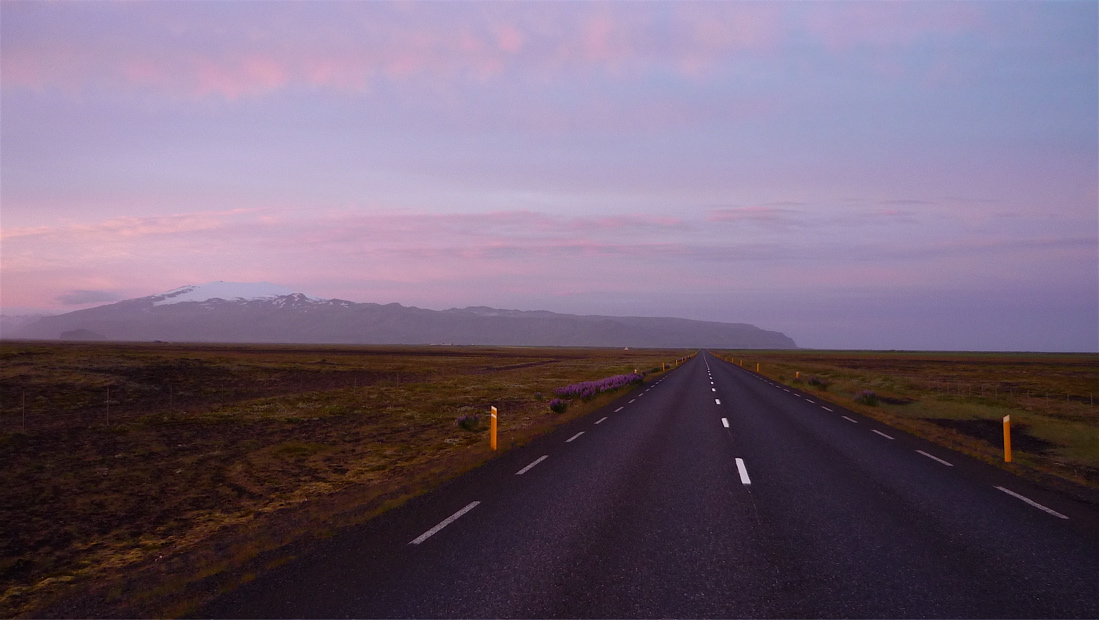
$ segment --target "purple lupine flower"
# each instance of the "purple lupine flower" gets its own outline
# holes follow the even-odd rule
[[[643,381],[645,373],[631,373],[622,375],[618,375],[597,380],[577,383],[555,389],[554,394],[559,397],[567,399],[574,399],[589,400],[602,393],[614,390]]]

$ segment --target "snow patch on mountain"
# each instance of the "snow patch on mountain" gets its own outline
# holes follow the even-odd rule
[[[290,295],[297,295],[309,301],[325,301],[325,299],[304,294],[279,285],[266,282],[248,283],[217,281],[199,285],[189,285],[177,288],[165,293],[154,295],[149,297],[156,306],[186,302],[203,302],[214,299],[220,299],[230,301],[270,300]]]

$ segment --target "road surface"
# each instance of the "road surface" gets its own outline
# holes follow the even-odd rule
[[[198,614],[213,617],[936,617],[1099,617],[1099,517],[1095,506],[1044,491],[1007,473],[880,424],[703,353],[599,411],[572,422],[358,528],[340,534],[308,554],[267,573],[210,604]]]

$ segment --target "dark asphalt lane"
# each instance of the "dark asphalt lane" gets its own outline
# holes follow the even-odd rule
[[[1015,477],[802,394],[776,387],[751,373],[703,353],[663,378],[392,511],[335,538],[212,603],[200,615],[222,617],[1099,617],[1099,540],[1085,525],[1096,522],[1095,508],[1034,489]],[[1004,487],[1070,518],[1062,519],[995,488]],[[462,510],[462,514],[415,545],[436,526]],[[747,486],[736,461],[741,459],[751,484]]]

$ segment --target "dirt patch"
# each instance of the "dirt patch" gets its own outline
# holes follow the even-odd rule
[[[880,401],[887,404],[896,405],[908,405],[917,402],[917,399],[902,397],[894,397],[878,395],[879,402]]]
[[[1003,423],[998,420],[930,418],[926,420],[943,427],[952,429],[967,436],[983,440],[992,446],[1003,447]],[[1041,439],[1030,434],[1028,425],[1016,423],[1011,425],[1011,441],[1013,450],[1018,450],[1036,454],[1049,454],[1060,448],[1058,444]]]

